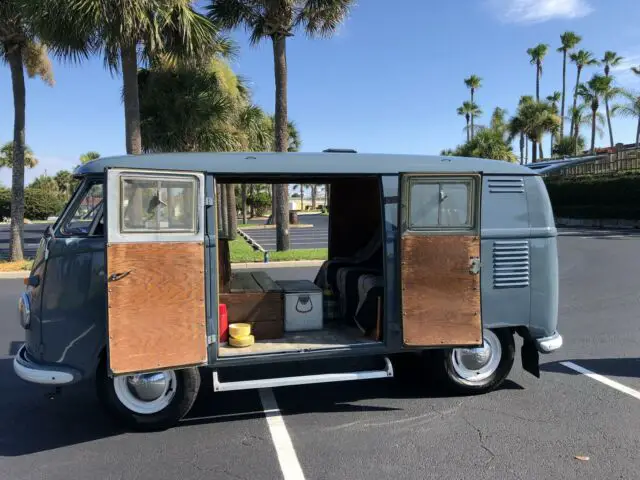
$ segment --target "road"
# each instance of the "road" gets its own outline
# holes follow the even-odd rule
[[[290,248],[295,249],[326,248],[328,240],[328,216],[317,214],[298,215],[300,224],[313,225],[310,227],[297,228],[293,227],[289,229],[290,235]],[[255,229],[246,229],[243,231],[252,238],[266,250],[271,251],[276,250],[276,235],[275,228],[263,229]]]
[[[40,223],[36,224],[29,224],[24,226],[24,252],[26,257],[33,257],[35,254],[41,237],[48,224],[43,224]],[[9,250],[10,232],[10,228],[8,224],[0,224],[0,258],[5,258],[8,254]]]
[[[518,363],[503,388],[488,395],[452,398],[431,385],[426,374],[405,366],[397,379],[283,388],[273,390],[296,455],[279,457],[287,447],[273,442],[260,397],[257,391],[219,393],[203,392],[188,418],[178,427],[165,432],[149,434],[125,433],[114,427],[100,411],[91,384],[66,388],[60,397],[50,401],[45,396],[46,389],[24,383],[12,374],[11,358],[23,336],[15,318],[15,298],[22,288],[21,280],[0,280],[0,425],[0,479],[136,478],[147,479],[256,479],[296,478],[282,475],[299,465],[306,479],[449,479],[612,478],[637,479],[640,468],[640,400],[631,394],[640,391],[640,310],[638,280],[640,239],[632,235],[611,236],[582,233],[559,239],[561,288],[560,327],[566,341],[562,351],[542,358],[542,375],[539,380],[522,371]],[[626,393],[565,367],[559,362],[567,360],[634,390]],[[279,268],[269,272],[275,278],[312,278],[316,270]],[[588,456],[589,460],[576,460],[576,456]]]

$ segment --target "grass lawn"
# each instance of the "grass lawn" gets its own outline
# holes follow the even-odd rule
[[[328,252],[327,248],[320,248],[318,249],[296,249],[283,252],[269,252],[269,262],[303,260],[326,260]],[[236,239],[230,242],[230,254],[232,263],[264,262],[264,253],[256,251],[241,237],[237,237]]]
[[[26,270],[30,270],[33,262],[33,260],[25,260],[17,262],[10,262],[7,260],[0,259],[0,272],[12,272]]]

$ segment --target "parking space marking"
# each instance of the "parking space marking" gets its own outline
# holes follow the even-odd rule
[[[564,366],[595,380],[600,382],[610,387],[627,394],[639,400],[640,400],[640,392],[596,373],[569,361],[559,362]]]
[[[304,475],[285,424],[278,406],[272,389],[268,388],[259,390],[260,399],[262,404],[267,422],[276,451],[278,459],[284,480],[304,480]]]

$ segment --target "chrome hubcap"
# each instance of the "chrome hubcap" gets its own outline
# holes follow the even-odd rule
[[[502,355],[502,350],[500,342],[497,336],[492,331],[484,329],[483,334],[483,346],[475,348],[457,348],[452,350],[451,355],[452,365],[455,372],[463,383],[472,384],[477,384],[483,382],[495,372],[499,366]]]
[[[113,379],[115,393],[122,405],[133,412],[141,414],[153,414],[161,411],[169,405],[175,396],[177,387],[176,382],[176,376],[174,371],[163,371],[151,373],[119,376]]]
[[[149,402],[157,399],[164,394],[169,380],[167,375],[163,372],[158,373],[144,374],[139,374],[127,377],[127,386],[133,395],[135,395],[140,400]]]

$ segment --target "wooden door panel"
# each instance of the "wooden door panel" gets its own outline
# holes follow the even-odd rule
[[[203,364],[207,362],[204,262],[204,248],[202,242],[145,242],[141,243],[116,243],[107,245],[108,291],[108,324],[110,369],[115,374],[148,371]],[[120,279],[112,279],[113,274],[120,275]]]
[[[480,274],[470,274],[470,258],[480,256],[480,241],[478,236],[404,234],[401,241],[401,251],[402,313],[404,344],[408,346],[479,346],[482,342],[482,328],[480,302]]]

